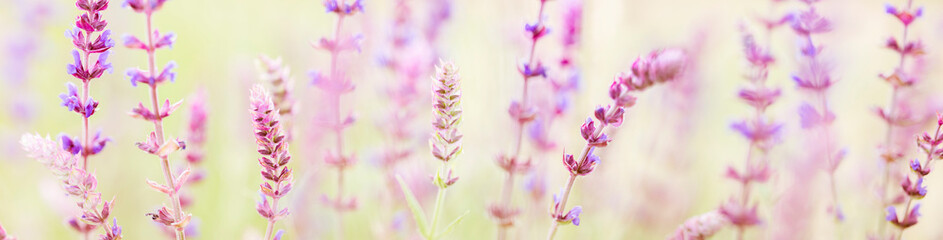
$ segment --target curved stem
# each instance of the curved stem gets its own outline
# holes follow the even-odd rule
[[[563,194],[559,205],[555,207],[554,211],[552,215],[554,219],[550,228],[547,239],[552,240],[559,226],[559,223],[555,217],[562,215],[566,208],[567,202],[574,184],[578,176],[571,172]],[[580,154],[578,165],[581,166],[588,157],[591,151],[595,148],[587,142]],[[605,129],[609,125],[604,122],[600,122],[600,127],[596,129],[592,135],[594,138],[599,136]],[[609,116],[613,114],[618,107],[613,106],[608,109],[605,116]]]

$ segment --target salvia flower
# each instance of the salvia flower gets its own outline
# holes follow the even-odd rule
[[[814,147],[821,148],[814,151],[816,158],[823,158],[826,167],[823,168],[829,176],[831,197],[830,211],[835,219],[840,221],[843,217],[838,198],[834,175],[844,156],[836,145],[836,141],[831,127],[835,117],[829,102],[828,90],[833,86],[836,81],[831,72],[831,65],[820,56],[824,47],[814,41],[817,36],[831,31],[831,25],[830,20],[818,12],[815,5],[816,1],[805,1],[806,8],[793,16],[792,23],[793,30],[800,36],[799,52],[802,57],[800,61],[800,68],[792,77],[798,88],[812,95],[812,101],[803,102],[799,110],[802,127],[808,129],[815,129],[822,137],[816,137]]]
[[[402,178],[397,175],[397,178],[416,220],[420,232],[425,239],[437,239],[454,229],[453,225],[462,219],[465,215],[460,216],[441,232],[438,227],[440,211],[445,200],[446,189],[456,183],[458,177],[454,176],[450,164],[462,151],[462,135],[458,129],[462,118],[461,95],[461,77],[458,72],[458,68],[452,62],[440,61],[433,77],[433,87],[432,91],[433,101],[433,132],[430,141],[432,156],[442,163],[433,177],[433,184],[439,188],[431,220],[427,222],[421,207],[410,189]],[[494,214],[494,209],[489,209],[490,213]]]
[[[570,174],[568,182],[560,195],[555,197],[550,210],[553,221],[549,232],[548,239],[553,239],[559,225],[573,223],[575,226],[579,224],[578,216],[582,211],[582,207],[578,206],[567,210],[566,205],[576,178],[590,173],[602,162],[594,153],[596,148],[605,147],[611,140],[603,133],[606,127],[618,127],[623,121],[626,106],[631,107],[625,100],[634,91],[640,91],[659,83],[667,82],[680,75],[686,61],[683,51],[676,49],[654,51],[646,57],[637,59],[630,73],[622,73],[617,76],[609,89],[609,94],[613,104],[603,107],[598,107],[594,113],[596,120],[590,118],[581,126],[580,131],[586,143],[578,158],[571,155],[564,153],[563,162]],[[633,97],[631,103],[635,104]]]
[[[544,12],[546,1],[540,1],[538,14],[534,23],[525,23],[523,30],[530,43],[528,56],[520,61],[517,67],[523,81],[521,100],[517,101],[512,100],[508,111],[509,115],[516,123],[516,134],[513,145],[513,149],[508,153],[498,155],[496,163],[505,171],[505,180],[501,191],[500,202],[491,205],[490,209],[503,209],[502,213],[517,213],[512,204],[514,189],[514,175],[528,171],[531,165],[531,159],[521,155],[527,124],[536,119],[538,113],[537,109],[528,98],[529,83],[531,79],[538,77],[547,78],[547,68],[535,54],[538,41],[550,33],[550,29],[546,26]],[[493,210],[491,216],[498,225],[497,239],[502,240],[506,239],[508,230],[513,225],[516,214],[499,214]]]
[[[354,154],[345,153],[344,146],[344,130],[353,125],[355,119],[351,113],[341,110],[342,96],[353,91],[355,87],[349,76],[342,69],[341,54],[353,50],[359,51],[363,37],[360,33],[349,36],[342,36],[344,19],[364,10],[361,0],[354,0],[351,4],[344,0],[324,0],[324,5],[327,12],[336,14],[338,20],[334,27],[334,34],[331,38],[326,37],[311,45],[315,48],[324,50],[330,54],[330,65],[327,76],[315,71],[310,73],[312,85],[324,91],[328,109],[315,118],[317,123],[333,131],[335,138],[335,149],[324,154],[324,162],[336,169],[339,175],[338,179],[343,179],[345,170],[355,163],[356,159]],[[337,184],[337,192],[333,199],[325,203],[333,208],[339,217],[337,234],[338,238],[343,238],[344,229],[343,218],[344,212],[354,210],[357,202],[355,198],[347,199],[343,196],[344,190],[344,181],[340,180]],[[322,199],[328,199],[325,195]]]
[[[878,74],[879,78],[891,85],[891,97],[888,105],[876,108],[875,112],[886,124],[886,137],[879,149],[884,173],[883,179],[880,183],[880,200],[884,208],[889,207],[895,199],[888,193],[889,189],[893,189],[890,176],[896,173],[895,166],[906,157],[904,146],[908,146],[906,141],[896,141],[896,139],[907,139],[901,136],[913,134],[908,129],[912,126],[923,121],[912,112],[906,96],[911,94],[904,95],[900,94],[901,90],[912,87],[918,82],[919,70],[904,68],[909,59],[918,61],[924,53],[924,48],[921,40],[908,36],[910,26],[922,16],[923,11],[922,7],[914,8],[913,1],[907,1],[906,7],[899,8],[889,4],[885,5],[885,12],[894,17],[900,22],[903,28],[902,35],[888,37],[885,46],[899,55],[897,64],[889,74]],[[918,176],[918,181],[930,173],[929,160],[922,165],[919,160],[915,159],[910,163],[910,168]],[[909,213],[906,219],[898,221],[887,220],[898,226],[909,226],[910,220]],[[907,191],[906,186],[904,192],[910,195],[910,202],[915,196],[920,196],[919,191]],[[932,144],[928,145],[922,145],[922,141],[918,136],[918,144],[924,151],[928,151]],[[884,237],[886,225],[882,223],[878,229],[878,234]],[[916,217],[913,217],[911,225],[916,223]],[[909,176],[902,185],[910,181]],[[927,159],[932,158],[929,151]]]
[[[130,112],[131,116],[154,123],[154,131],[150,132],[145,141],[136,143],[138,148],[159,158],[165,184],[147,180],[148,185],[153,189],[167,195],[170,201],[170,208],[163,206],[154,213],[148,213],[154,222],[174,230],[176,240],[185,239],[187,235],[185,232],[192,217],[183,211],[181,196],[181,189],[189,180],[192,171],[187,167],[177,175],[171,170],[170,155],[175,152],[186,148],[185,142],[177,139],[166,139],[163,123],[163,119],[169,116],[182,102],[171,105],[169,98],[165,100],[162,108],[157,93],[157,87],[168,80],[174,82],[176,74],[172,71],[177,65],[172,62],[166,64],[162,71],[158,71],[156,60],[156,50],[165,47],[169,47],[174,43],[175,35],[171,34],[161,35],[159,30],[152,28],[153,16],[156,11],[160,9],[167,0],[125,0],[122,6],[127,7],[138,13],[143,13],[147,23],[146,36],[147,41],[143,42],[133,36],[125,36],[124,41],[126,48],[143,50],[147,55],[148,63],[148,69],[130,69],[126,73],[132,85],[136,87],[139,82],[148,85],[152,109],[147,109],[142,102]]]
[[[109,239],[121,239],[120,231],[114,233],[113,228],[118,227],[116,221],[112,220],[112,228],[109,228],[108,220],[113,209],[114,199],[108,201],[102,199],[101,193],[97,191],[98,182],[96,176],[78,166],[77,156],[65,148],[62,144],[58,144],[48,137],[43,137],[37,134],[25,134],[21,140],[21,144],[28,157],[33,158],[47,167],[60,181],[64,191],[75,200],[82,213],[79,218],[86,226],[81,229],[75,228],[81,232],[89,232],[100,226],[106,232],[105,236],[113,236]],[[79,226],[78,221],[72,225]]]
[[[933,160],[941,159],[940,144],[943,145],[943,132],[940,131],[943,129],[943,115],[938,115],[936,131],[932,134],[926,133],[917,138],[917,144],[923,151],[926,155],[925,161],[921,164],[916,158],[911,163],[911,168],[916,176],[916,181],[912,181],[910,177],[905,177],[900,186],[903,192],[908,198],[904,212],[905,218],[899,219],[897,215],[896,210],[892,205],[887,208],[888,213],[885,219],[902,230],[897,239],[901,239],[905,229],[918,223],[920,203],[913,205],[915,200],[919,200],[926,196],[927,192],[927,188],[923,185],[924,179],[930,172],[929,166]]]
[[[292,170],[287,166],[291,159],[285,134],[280,123],[280,114],[268,92],[261,85],[256,85],[251,91],[249,110],[253,121],[254,133],[258,147],[258,151],[262,156],[257,160],[262,167],[261,176],[267,181],[260,185],[262,200],[257,205],[257,211],[269,221],[266,231],[266,239],[272,239],[275,222],[288,214],[288,208],[278,209],[278,200],[285,196],[291,189],[293,179]]]
[[[455,66],[450,62],[442,62],[440,67],[436,69],[434,84],[433,105],[435,118],[433,122],[434,132],[434,137],[429,141],[432,148],[432,155],[436,158],[447,163],[461,152],[461,142],[462,134],[458,132],[457,127],[461,120],[462,115],[461,102],[460,77]]]

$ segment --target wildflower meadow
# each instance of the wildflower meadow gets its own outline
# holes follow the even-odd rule
[[[0,240],[65,239],[232,239],[255,240],[310,239],[657,239],[680,240],[719,239],[943,239],[943,179],[935,171],[943,155],[943,70],[943,44],[943,2],[927,0],[596,0],[200,0],[0,0],[0,117]]]

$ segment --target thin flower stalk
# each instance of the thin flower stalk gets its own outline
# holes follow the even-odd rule
[[[89,234],[100,226],[104,232],[99,239],[120,239],[121,231],[115,220],[109,228],[108,219],[115,200],[103,201],[97,189],[97,177],[88,170],[88,157],[101,152],[111,138],[103,137],[100,130],[91,138],[89,131],[89,119],[97,110],[99,103],[90,96],[89,90],[92,80],[99,78],[106,72],[112,72],[112,66],[107,60],[114,43],[110,36],[110,30],[105,29],[108,23],[103,18],[102,12],[108,8],[109,0],[77,0],[75,6],[84,12],[78,16],[73,29],[66,31],[66,36],[70,38],[75,48],[72,52],[74,63],[67,65],[67,73],[82,81],[81,91],[71,82],[66,83],[67,92],[60,95],[62,105],[69,111],[79,114],[82,118],[82,135],[81,140],[63,134],[59,135],[60,143],[58,144],[47,137],[43,138],[38,135],[24,135],[20,142],[30,157],[44,164],[58,177],[69,196],[74,197],[82,215],[69,220],[71,227],[83,235],[84,239],[89,239]],[[97,60],[93,66],[91,63],[91,56],[96,56]]]
[[[293,182],[292,170],[287,166],[291,159],[286,133],[281,124],[281,114],[268,92],[261,85],[257,85],[251,90],[249,111],[253,122],[254,134],[258,147],[257,152],[263,156],[257,160],[262,167],[261,175],[265,181],[260,186],[261,201],[257,203],[257,210],[259,214],[268,220],[265,236],[265,240],[279,240],[284,232],[280,229],[276,234],[274,227],[277,221],[289,214],[288,208],[278,208],[279,200],[290,192]]]
[[[498,156],[496,160],[498,165],[506,172],[499,202],[488,207],[490,214],[498,226],[497,239],[502,240],[507,238],[507,232],[514,224],[514,219],[521,211],[511,205],[514,189],[515,175],[525,173],[531,169],[531,160],[521,155],[524,134],[527,124],[535,119],[537,114],[537,109],[529,103],[529,80],[539,77],[546,78],[546,69],[543,64],[535,55],[537,43],[550,32],[544,21],[544,16],[547,0],[539,0],[540,2],[536,23],[524,25],[525,34],[530,38],[530,46],[527,58],[517,68],[523,79],[522,93],[520,102],[512,101],[509,108],[509,114],[516,124],[513,149],[510,153]]]
[[[361,35],[355,35],[348,37],[342,36],[342,28],[345,19],[359,12],[363,12],[364,8],[361,0],[355,0],[352,4],[344,0],[325,0],[324,5],[327,12],[336,14],[337,18],[332,38],[321,38],[318,43],[312,44],[316,48],[323,49],[330,54],[330,67],[329,72],[326,76],[316,72],[311,72],[312,83],[326,94],[329,110],[319,121],[334,132],[335,148],[333,153],[328,152],[324,159],[327,164],[337,169],[337,191],[333,200],[324,195],[323,200],[337,212],[337,239],[344,239],[344,213],[356,209],[357,203],[355,198],[344,199],[345,170],[355,163],[355,158],[353,154],[348,155],[344,149],[344,130],[351,126],[356,121],[350,113],[343,113],[341,108],[342,96],[354,91],[354,85],[347,74],[341,70],[340,61],[341,53],[360,49]]]
[[[135,69],[128,70],[127,74],[132,85],[145,84],[149,89],[151,108],[146,108],[142,102],[129,113],[133,117],[154,123],[154,130],[149,134],[144,142],[137,143],[138,148],[159,158],[164,180],[163,184],[148,180],[148,185],[152,188],[167,195],[170,201],[170,210],[166,205],[158,209],[156,213],[148,213],[152,220],[174,230],[176,239],[186,239],[185,230],[192,216],[184,212],[180,198],[180,191],[182,187],[188,180],[191,172],[189,168],[176,175],[172,173],[170,162],[170,154],[176,151],[184,149],[186,145],[182,140],[165,138],[163,120],[179,107],[182,101],[172,104],[169,99],[164,101],[163,106],[159,101],[157,87],[161,84],[174,81],[176,74],[172,71],[176,64],[172,62],[166,65],[159,73],[157,67],[156,50],[163,48],[170,48],[177,37],[173,33],[161,34],[152,26],[153,14],[160,9],[167,0],[128,0],[123,4],[134,11],[145,15],[146,23],[146,37],[143,41],[136,37],[129,35],[124,36],[124,44],[127,48],[144,50],[147,54],[148,64],[147,70]]]
[[[901,188],[908,199],[902,217],[898,217],[897,212],[894,206],[887,207],[887,211],[886,220],[899,228],[900,231],[896,239],[901,240],[905,230],[918,223],[920,203],[913,204],[915,201],[924,198],[927,193],[927,189],[924,185],[925,178],[931,172],[933,160],[943,159],[943,148],[939,148],[943,141],[943,134],[941,134],[941,128],[943,128],[943,114],[938,114],[937,121],[937,127],[932,136],[927,131],[923,135],[917,137],[916,141],[917,145],[926,155],[925,159],[922,163],[917,159],[913,159],[910,163],[910,169],[916,180],[913,182],[909,176],[905,177],[901,184]]]
[[[917,118],[908,112],[906,102],[901,96],[901,92],[912,87],[917,81],[916,73],[907,69],[906,65],[908,58],[915,59],[924,54],[924,47],[920,40],[910,40],[908,34],[911,24],[922,16],[922,7],[913,8],[913,0],[908,0],[905,8],[899,9],[889,4],[885,8],[886,13],[894,17],[902,23],[903,29],[899,39],[892,36],[886,42],[885,47],[899,54],[898,62],[892,73],[878,75],[881,79],[891,85],[891,95],[887,106],[883,108],[877,108],[876,112],[886,125],[886,131],[880,154],[884,168],[883,177],[880,183],[880,196],[883,209],[895,204],[894,198],[888,197],[889,184],[893,181],[891,176],[898,168],[894,167],[903,160],[905,155],[903,149],[899,149],[901,144],[895,143],[896,136],[904,134],[904,128],[911,126],[919,122]],[[878,229],[878,234],[883,236],[886,228],[886,221],[881,220]]]
[[[110,225],[108,220],[111,215],[115,199],[108,201],[102,199],[102,195],[97,189],[98,182],[95,174],[82,169],[79,165],[79,157],[74,148],[70,148],[68,141],[64,140],[58,143],[48,137],[43,137],[38,134],[25,134],[21,140],[21,144],[28,157],[32,158],[43,164],[57,177],[66,193],[73,199],[81,211],[81,217],[70,219],[68,223],[71,227],[83,234],[84,239],[89,239],[89,233],[100,226],[103,232],[98,239],[105,240],[119,240],[123,237],[121,227],[117,225],[117,220],[113,217]]]
[[[819,141],[816,145],[824,149],[815,150],[816,158],[823,158],[824,169],[828,176],[830,197],[831,202],[828,211],[836,222],[844,221],[844,215],[841,209],[836,185],[835,174],[845,155],[845,150],[837,150],[836,141],[833,137],[832,125],[836,117],[829,104],[828,90],[834,85],[835,80],[831,73],[831,66],[820,57],[824,46],[815,44],[814,35],[830,32],[832,28],[830,21],[818,12],[815,6],[816,0],[802,0],[808,9],[799,12],[792,17],[792,28],[801,39],[800,44],[800,54],[803,58],[799,71],[792,76],[799,89],[812,94],[817,103],[803,102],[799,109],[802,129],[815,129],[820,137],[815,138]]]
[[[594,154],[595,149],[607,146],[611,140],[603,131],[608,127],[619,127],[622,123],[626,108],[634,106],[636,102],[636,98],[633,94],[658,84],[670,81],[681,75],[686,63],[686,57],[683,51],[676,49],[654,51],[645,57],[641,57],[634,62],[629,73],[619,73],[609,88],[609,97],[614,101],[610,105],[597,107],[593,115],[596,121],[590,116],[580,128],[580,133],[586,144],[577,157],[570,154],[564,154],[563,163],[569,173],[569,179],[559,195],[554,195],[554,200],[550,209],[552,221],[547,238],[549,240],[553,239],[560,225],[571,224],[579,226],[582,207],[577,205],[565,213],[570,194],[577,178],[591,173],[601,161],[599,157]]]

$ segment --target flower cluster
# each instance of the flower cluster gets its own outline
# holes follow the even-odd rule
[[[150,180],[146,181],[151,188],[167,195],[170,200],[171,209],[165,206],[158,209],[156,213],[147,213],[154,222],[173,229],[176,239],[185,239],[187,235],[186,230],[193,215],[184,213],[181,198],[181,189],[190,179],[191,171],[188,166],[178,174],[174,174],[170,166],[170,154],[186,148],[185,142],[178,140],[165,138],[163,126],[163,119],[167,117],[181,105],[182,101],[171,104],[170,100],[166,98],[162,108],[158,101],[157,86],[168,81],[174,81],[176,74],[172,71],[177,65],[171,61],[159,73],[156,67],[156,50],[163,48],[171,48],[177,36],[173,34],[162,34],[157,30],[152,28],[152,22],[153,14],[165,4],[167,0],[126,0],[122,6],[131,8],[134,12],[145,14],[146,26],[146,37],[143,41],[134,36],[128,35],[124,36],[124,43],[127,48],[146,51],[148,62],[148,69],[131,69],[126,72],[133,87],[140,83],[148,85],[152,109],[148,109],[142,102],[132,110],[130,115],[153,123],[156,129],[148,134],[146,141],[135,143],[140,149],[159,158],[165,183],[158,183]]]
[[[930,165],[933,160],[943,159],[943,148],[939,148],[943,141],[943,132],[940,131],[943,126],[943,114],[938,114],[936,131],[932,134],[926,132],[921,136],[917,137],[916,141],[917,145],[926,155],[925,160],[921,163],[919,159],[913,159],[910,163],[910,169],[916,177],[916,181],[912,181],[910,177],[905,177],[901,184],[902,191],[909,198],[903,213],[903,217],[899,218],[895,206],[888,206],[887,211],[886,220],[899,228],[901,232],[897,239],[900,239],[904,230],[918,223],[920,204],[913,201],[921,199],[927,195],[927,188],[923,185],[924,179],[931,171]]]
[[[433,123],[434,131],[433,136],[430,140],[431,152],[434,157],[446,163],[456,158],[461,153],[462,147],[461,140],[463,135],[459,132],[457,128],[462,116],[461,101],[460,78],[457,67],[451,62],[442,62],[436,70],[434,81],[433,100],[434,115],[435,117]],[[455,182],[458,178],[447,178],[449,179],[437,180],[435,184],[441,188],[446,188]],[[449,170],[447,175],[451,176],[451,170]]]
[[[288,150],[288,143],[280,122],[281,117],[278,110],[268,92],[260,85],[256,85],[251,91],[249,112],[252,118],[258,151],[262,156],[257,160],[263,169],[260,174],[267,181],[260,185],[262,201],[258,203],[256,208],[260,215],[267,218],[269,222],[264,239],[273,239],[273,230],[275,222],[288,214],[288,208],[278,209],[278,201],[291,190],[293,178],[292,171],[287,165],[291,161],[291,156]]]
[[[818,1],[803,1],[808,8],[793,15],[791,23],[791,27],[800,38],[799,52],[802,57],[799,71],[793,74],[792,78],[799,89],[811,94],[816,103],[803,102],[799,109],[801,124],[804,129],[814,129],[818,137],[814,137],[812,153],[816,158],[823,158],[824,169],[829,176],[831,197],[831,201],[828,211],[838,221],[844,220],[844,215],[841,209],[835,182],[835,172],[843,160],[844,151],[837,148],[831,126],[835,119],[835,115],[830,109],[828,91],[835,81],[831,73],[831,65],[820,57],[824,47],[814,41],[816,35],[830,32],[832,28],[830,21],[818,12],[814,4]]]
[[[684,52],[678,49],[657,50],[644,57],[637,59],[632,66],[631,72],[618,74],[609,89],[609,96],[613,102],[611,105],[597,107],[592,117],[587,119],[585,123],[580,127],[580,133],[586,143],[579,157],[574,158],[571,154],[564,154],[563,162],[570,175],[568,182],[559,195],[554,196],[554,200],[550,210],[553,221],[549,234],[548,239],[553,238],[559,225],[572,223],[575,225],[579,225],[579,216],[582,211],[582,207],[578,206],[571,209],[565,213],[567,201],[575,181],[580,176],[584,176],[592,172],[601,161],[598,156],[594,154],[594,149],[605,147],[611,140],[603,131],[608,127],[617,127],[622,124],[626,108],[634,106],[636,99],[632,94],[646,89],[658,83],[669,81],[675,77],[680,76],[686,64],[686,56]]]
[[[104,233],[99,239],[110,240],[121,239],[121,229],[113,218],[110,228],[108,222],[114,203],[114,199],[108,201],[102,199],[101,193],[96,190],[98,182],[96,176],[78,166],[76,155],[66,149],[62,143],[58,144],[48,137],[43,137],[37,134],[25,134],[21,140],[21,144],[29,157],[35,159],[46,166],[61,182],[63,188],[67,194],[75,200],[82,213],[80,217],[81,223],[77,222],[70,223],[78,230],[84,234],[93,231],[101,225]]]
[[[284,127],[288,141],[292,140],[292,120],[296,108],[297,102],[294,98],[294,81],[290,75],[290,70],[287,66],[283,66],[281,58],[272,59],[265,56],[260,56],[256,62],[256,65],[260,73],[260,79],[268,85],[271,89],[270,93],[273,97],[272,99],[282,118],[282,124]]]

